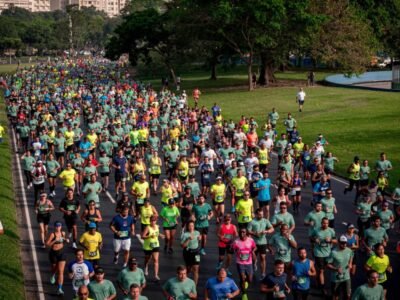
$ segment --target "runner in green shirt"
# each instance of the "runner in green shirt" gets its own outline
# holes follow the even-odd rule
[[[195,282],[191,279],[187,277],[187,270],[185,266],[179,266],[177,269],[177,276],[170,279],[162,286],[164,296],[168,299],[175,299],[184,300],[197,299],[197,294]]]
[[[358,287],[355,291],[351,299],[352,300],[385,300],[383,287],[379,284],[378,283],[379,275],[376,271],[372,270],[370,270],[367,274],[368,278],[368,282],[365,284]]]
[[[380,217],[375,215],[371,219],[371,227],[365,230],[364,235],[363,243],[366,248],[368,254],[371,255],[373,254],[373,248],[375,244],[382,243],[385,247],[386,245],[388,240],[388,236],[385,229],[381,226],[381,221]]]
[[[256,211],[256,215],[254,219],[248,224],[247,228],[248,232],[255,242],[257,247],[256,251],[256,255],[259,255],[260,259],[260,265],[261,269],[262,277],[265,277],[266,271],[266,259],[267,241],[266,234],[271,234],[274,232],[274,228],[268,219],[264,218],[263,208],[258,208]],[[257,264],[257,259],[254,263],[255,267]]]
[[[137,262],[136,258],[133,257],[129,259],[128,267],[125,268],[119,272],[117,279],[117,283],[119,288],[122,292],[124,295],[128,295],[132,284],[136,284],[141,288],[139,289],[144,289],[146,286],[146,281],[143,270],[137,267]]]
[[[281,224],[280,227],[280,232],[273,235],[269,241],[268,246],[269,250],[274,256],[274,260],[282,260],[285,264],[289,264],[291,260],[291,248],[297,248],[297,243],[294,238],[294,236],[289,233],[289,229],[287,224]]]
[[[209,225],[209,221],[213,216],[213,211],[211,206],[207,203],[205,203],[205,199],[204,195],[199,195],[197,202],[198,203],[193,206],[192,213],[195,219],[195,229],[200,232],[201,236],[201,245],[200,254],[205,255],[206,255],[205,248],[207,240],[208,229]]]
[[[349,248],[347,248],[347,237],[343,234],[339,239],[339,247],[333,250],[331,254],[327,260],[327,268],[331,270],[331,282],[332,292],[334,300],[339,300],[340,296],[343,294],[347,296],[346,299],[350,299],[351,295],[351,285],[350,272],[352,265],[353,255],[353,251]]]
[[[168,253],[172,254],[173,252],[172,247],[174,242],[176,230],[178,219],[180,215],[179,209],[175,206],[175,202],[172,198],[168,200],[168,206],[164,206],[161,211],[160,216],[163,220],[163,221],[162,225],[165,233],[165,242],[164,251],[168,251]]]
[[[113,284],[110,280],[104,279],[104,269],[100,267],[95,270],[95,280],[91,281],[89,285],[88,286],[90,297],[94,299],[95,300],[114,299],[116,298],[117,294],[116,290]]]

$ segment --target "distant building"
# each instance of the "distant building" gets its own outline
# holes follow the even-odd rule
[[[60,10],[65,10],[66,6],[75,4],[81,7],[93,7],[100,11],[104,11],[109,17],[113,17],[119,15],[129,0],[0,0],[0,12],[13,6],[23,8],[28,10],[32,12],[38,12]]]
[[[0,12],[11,7],[18,7],[26,9],[32,12],[37,12],[50,11],[50,0],[0,0]]]
[[[110,17],[116,16],[120,14],[121,10],[126,6],[127,0],[51,0],[51,10],[65,10],[66,5],[72,5],[74,4],[79,6],[79,8],[84,7],[93,7],[100,11],[103,11]]]

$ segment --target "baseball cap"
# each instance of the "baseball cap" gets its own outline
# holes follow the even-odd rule
[[[95,269],[95,274],[104,274],[104,269],[101,267],[97,267],[99,268]]]
[[[97,226],[95,222],[90,222],[88,226],[88,228],[93,229],[93,228],[97,228]]]
[[[175,202],[176,201],[172,198],[168,200],[168,204],[174,204]]]
[[[341,243],[345,243],[346,242],[347,244],[347,240],[348,241],[346,236],[342,235],[341,235],[339,239],[339,240]]]
[[[347,228],[351,229],[349,228],[355,228],[354,224],[351,224],[351,223],[347,225]]]
[[[137,264],[137,262],[136,258],[133,258],[133,257],[129,259],[129,263],[133,264]]]
[[[265,137],[269,136],[269,133],[265,133],[264,135]]]
[[[63,224],[59,221],[56,221],[54,224],[55,227],[61,227],[62,225]]]
[[[222,178],[223,177],[219,176],[215,179],[218,180],[222,180]]]

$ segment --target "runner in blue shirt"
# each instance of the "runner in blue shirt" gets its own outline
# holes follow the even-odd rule
[[[259,207],[263,209],[264,215],[267,220],[270,216],[269,211],[270,199],[271,201],[270,192],[271,181],[269,178],[269,174],[267,170],[266,169],[263,173],[263,177],[259,180],[257,182],[255,187],[258,192],[257,200],[258,198]]]
[[[224,268],[220,268],[217,273],[217,276],[209,278],[206,283],[205,290],[205,299],[213,300],[226,299],[232,299],[240,294],[240,290],[232,278],[227,277],[227,273]]]

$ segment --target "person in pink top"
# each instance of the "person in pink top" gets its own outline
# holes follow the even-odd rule
[[[256,249],[256,245],[253,239],[247,235],[247,230],[243,228],[239,232],[239,238],[234,241],[232,247],[235,253],[236,257],[237,270],[240,276],[240,280],[243,294],[245,294],[249,285],[252,281],[253,277],[253,260],[257,259],[255,253]]]

